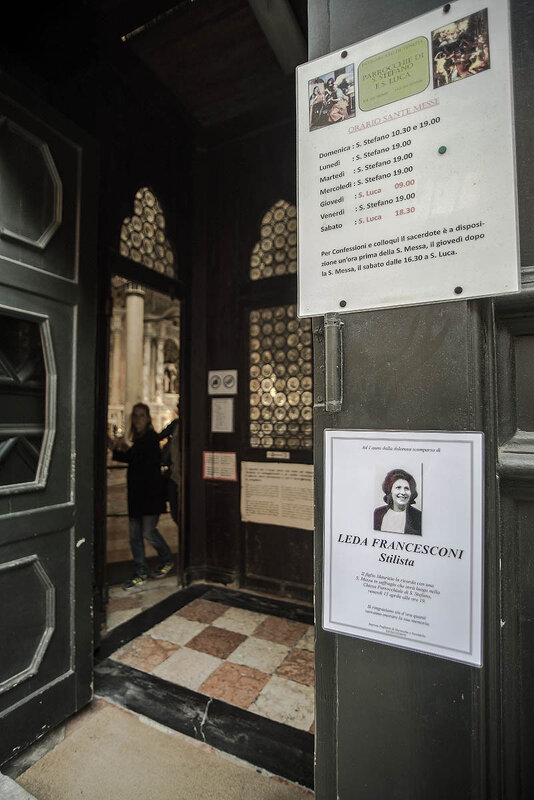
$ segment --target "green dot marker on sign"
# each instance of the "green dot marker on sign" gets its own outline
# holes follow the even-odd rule
[[[438,150],[439,154],[443,154],[445,153],[447,149],[446,146],[440,146]]]

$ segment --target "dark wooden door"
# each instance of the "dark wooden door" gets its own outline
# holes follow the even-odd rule
[[[94,218],[96,178],[93,144],[56,115],[2,79],[0,86],[0,604],[0,764],[86,703],[91,697],[92,655],[91,603],[92,591],[94,330],[96,271]]]
[[[534,650],[534,265],[533,195],[534,161],[531,144],[533,116],[533,51],[534,7],[526,0],[510,0],[512,39],[519,223],[523,288],[516,296],[347,314],[343,316],[344,399],[340,414],[317,411],[315,418],[316,510],[316,618],[322,618],[323,429],[477,430],[485,432],[484,663],[481,669],[390,646],[318,630],[316,653],[316,797],[320,800],[363,798],[367,800],[422,800],[454,797],[458,800],[525,800],[534,796],[532,749],[534,742],[534,701],[532,657]],[[313,0],[309,5],[310,56],[314,58],[436,8],[434,0],[379,1]],[[315,347],[316,395],[323,394],[324,348]],[[315,319],[316,342],[323,341],[323,321]]]

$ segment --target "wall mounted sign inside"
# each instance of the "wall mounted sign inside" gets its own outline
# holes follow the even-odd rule
[[[208,373],[208,395],[235,395],[237,392],[237,370],[210,370]]]
[[[303,65],[297,68],[298,160],[298,256],[299,316],[310,316],[493,295],[519,290],[519,269],[509,12],[507,0],[457,0],[373,37]]]
[[[479,666],[482,662],[483,514],[483,434],[479,432],[441,432],[325,430],[324,629]]]

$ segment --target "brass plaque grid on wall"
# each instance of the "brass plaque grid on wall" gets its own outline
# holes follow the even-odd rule
[[[296,273],[297,269],[297,214],[296,207],[284,200],[278,200],[262,218],[260,235],[260,239],[254,246],[250,260],[250,279],[255,280]]]
[[[176,277],[175,260],[173,250],[165,232],[165,218],[160,204],[154,193],[146,187],[137,190],[134,200],[133,215],[124,219],[121,227],[120,240],[120,254],[155,271],[166,275],[172,278]]]
[[[295,304],[251,310],[249,314],[249,444],[251,448],[302,450],[312,450],[313,387],[312,376],[312,342],[311,319],[297,320]]]

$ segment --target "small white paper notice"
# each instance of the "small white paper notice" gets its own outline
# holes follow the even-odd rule
[[[300,464],[270,464],[255,462],[241,462],[241,517],[243,521],[311,530],[314,528],[313,499],[313,466]]]
[[[232,481],[237,482],[237,464],[235,452],[222,452],[204,451],[203,456],[203,478],[206,479]]]
[[[234,419],[233,408],[234,400],[230,396],[229,398],[212,398],[211,419],[211,431],[214,433],[234,433]]]

